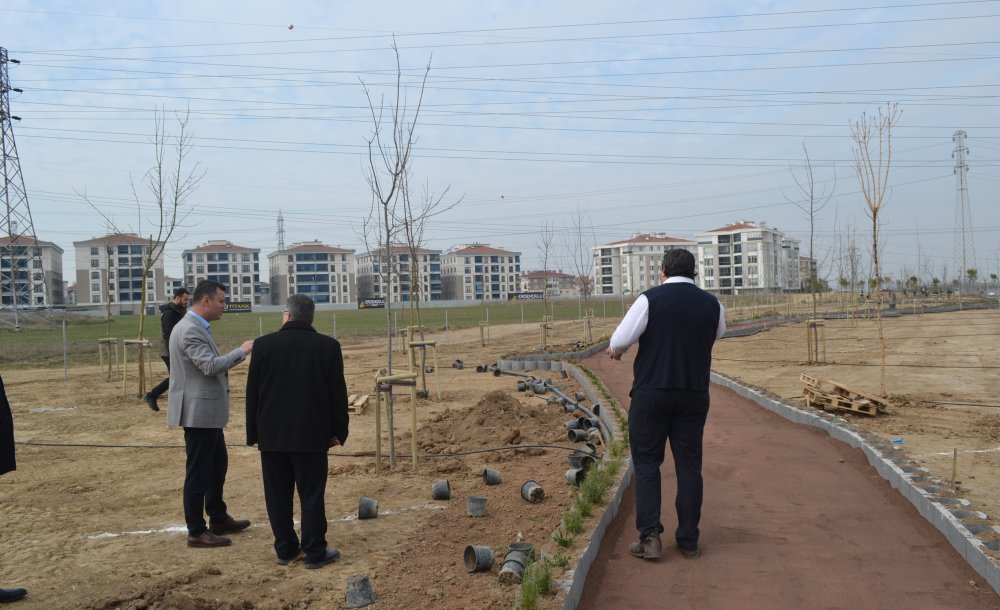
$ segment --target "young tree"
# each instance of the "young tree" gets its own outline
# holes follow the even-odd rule
[[[590,309],[590,295],[593,283],[590,279],[593,275],[593,264],[592,247],[595,241],[593,226],[587,213],[578,208],[571,218],[571,228],[563,243],[575,277],[575,281],[582,303],[583,315]],[[586,333],[585,340],[589,345],[593,340],[589,322],[585,323]]]
[[[819,289],[817,274],[818,264],[815,257],[815,225],[818,213],[824,209],[829,202],[833,194],[837,176],[834,172],[834,184],[829,188],[818,188],[813,167],[806,145],[803,141],[802,146],[805,159],[803,163],[801,176],[797,175],[793,169],[789,169],[799,194],[798,198],[789,198],[786,194],[785,199],[806,213],[809,223],[809,260],[807,285],[811,294],[813,318],[817,318],[817,293]]]
[[[879,215],[886,202],[892,158],[892,131],[901,113],[896,103],[889,103],[884,111],[880,108],[876,115],[862,114],[861,118],[852,124],[851,129],[854,142],[854,166],[861,193],[864,199],[866,213],[871,220],[873,278],[880,278],[879,257]],[[880,393],[885,396],[886,355],[884,329],[881,314],[881,282],[875,281],[876,316],[880,350]]]
[[[543,220],[536,243],[538,249],[538,253],[542,268],[542,298],[543,308],[542,313],[543,317],[542,321],[543,327],[541,331],[542,342],[541,349],[546,349],[546,339],[547,329],[544,327],[545,323],[545,318],[548,314],[549,294],[549,279],[550,267],[554,257],[554,246],[555,234],[551,221]]]

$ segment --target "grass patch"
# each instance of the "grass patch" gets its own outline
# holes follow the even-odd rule
[[[574,505],[567,513],[564,520],[565,529],[567,533],[575,535],[583,532],[583,516],[580,512],[578,506]]]
[[[539,606],[539,600],[540,596],[549,594],[551,589],[551,568],[546,561],[534,561],[529,557],[524,570],[519,591],[516,597],[515,607],[524,610],[537,610]]]
[[[553,541],[562,549],[569,548],[575,542],[575,537],[569,534],[564,527],[559,527],[555,534],[552,537]]]

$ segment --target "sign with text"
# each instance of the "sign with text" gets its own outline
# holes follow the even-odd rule
[[[527,291],[523,292],[508,293],[508,300],[542,300],[544,294],[540,291]]]
[[[228,302],[226,310],[229,313],[252,312],[252,302]]]
[[[358,299],[358,309],[385,309],[385,298],[367,298],[365,299]]]

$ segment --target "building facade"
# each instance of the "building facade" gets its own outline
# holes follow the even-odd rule
[[[560,271],[541,270],[523,273],[520,277],[520,290],[528,292],[540,292],[545,291],[547,296],[569,296],[578,294],[578,288],[573,276]]]
[[[300,293],[308,295],[317,303],[352,303],[356,300],[355,279],[355,251],[326,245],[318,241],[293,243],[285,250],[273,252],[268,256],[270,276],[269,280],[270,286],[271,304],[284,305],[290,295]]]
[[[758,292],[768,293],[799,289],[799,241],[787,237],[777,229],[768,227],[762,222],[738,221],[729,225],[699,234],[697,256],[699,271],[697,282],[704,289],[720,294],[740,294]]]
[[[357,299],[385,298],[389,302],[406,302],[415,297],[421,301],[436,301],[442,299],[441,251],[422,248],[417,248],[413,253],[406,245],[394,244],[389,250],[388,259],[383,248],[356,256]],[[386,282],[386,273],[391,270],[390,281]]]
[[[497,248],[484,244],[476,243],[457,247],[446,252],[442,257],[442,277],[444,300],[507,300],[509,295],[519,291],[520,279],[520,253]]]
[[[191,291],[202,280],[213,280],[226,286],[228,303],[249,303],[259,305],[264,304],[261,291],[259,269],[259,249],[249,248],[237,245],[225,240],[212,240],[196,248],[183,251],[182,258],[184,265],[184,283]]]
[[[12,244],[10,236],[3,236],[0,240],[0,301],[4,307],[11,307],[16,299],[18,307],[42,307],[61,306],[65,304],[62,261],[63,249],[54,243],[23,236],[14,237]]]
[[[630,239],[608,243],[592,248],[594,264],[593,270],[594,284],[593,294],[601,295],[622,294],[638,294],[661,283],[661,275],[663,255],[668,251],[675,249],[685,249],[697,256],[697,242],[686,239],[668,236],[662,233],[636,234]]]
[[[79,305],[113,305],[118,312],[139,313],[144,291],[148,305],[164,301],[164,272],[162,256],[153,261],[145,286],[143,286],[143,270],[150,247],[150,241],[134,234],[120,233],[73,243],[76,255],[76,269],[77,301]]]
[[[166,300],[171,300],[175,291],[184,285],[183,279],[179,278],[175,278],[165,275],[163,285],[163,293]],[[189,292],[193,289],[189,288]]]

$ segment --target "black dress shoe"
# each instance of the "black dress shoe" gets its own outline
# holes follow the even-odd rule
[[[239,532],[249,527],[252,523],[248,520],[237,520],[229,517],[224,521],[209,523],[209,530],[214,534],[222,536],[221,535]]]
[[[23,588],[4,589],[0,588],[0,603],[12,602],[23,598],[27,596],[27,590]]]
[[[336,561],[340,558],[340,551],[334,548],[328,548],[322,558],[316,561],[308,561],[305,565],[305,569],[318,569]]]
[[[160,410],[158,406],[156,398],[151,395],[151,394],[146,393],[143,398],[148,406],[152,411],[157,412]]]
[[[193,548],[211,548],[229,546],[231,543],[231,539],[217,535],[207,530],[197,536],[188,536],[187,545]]]

